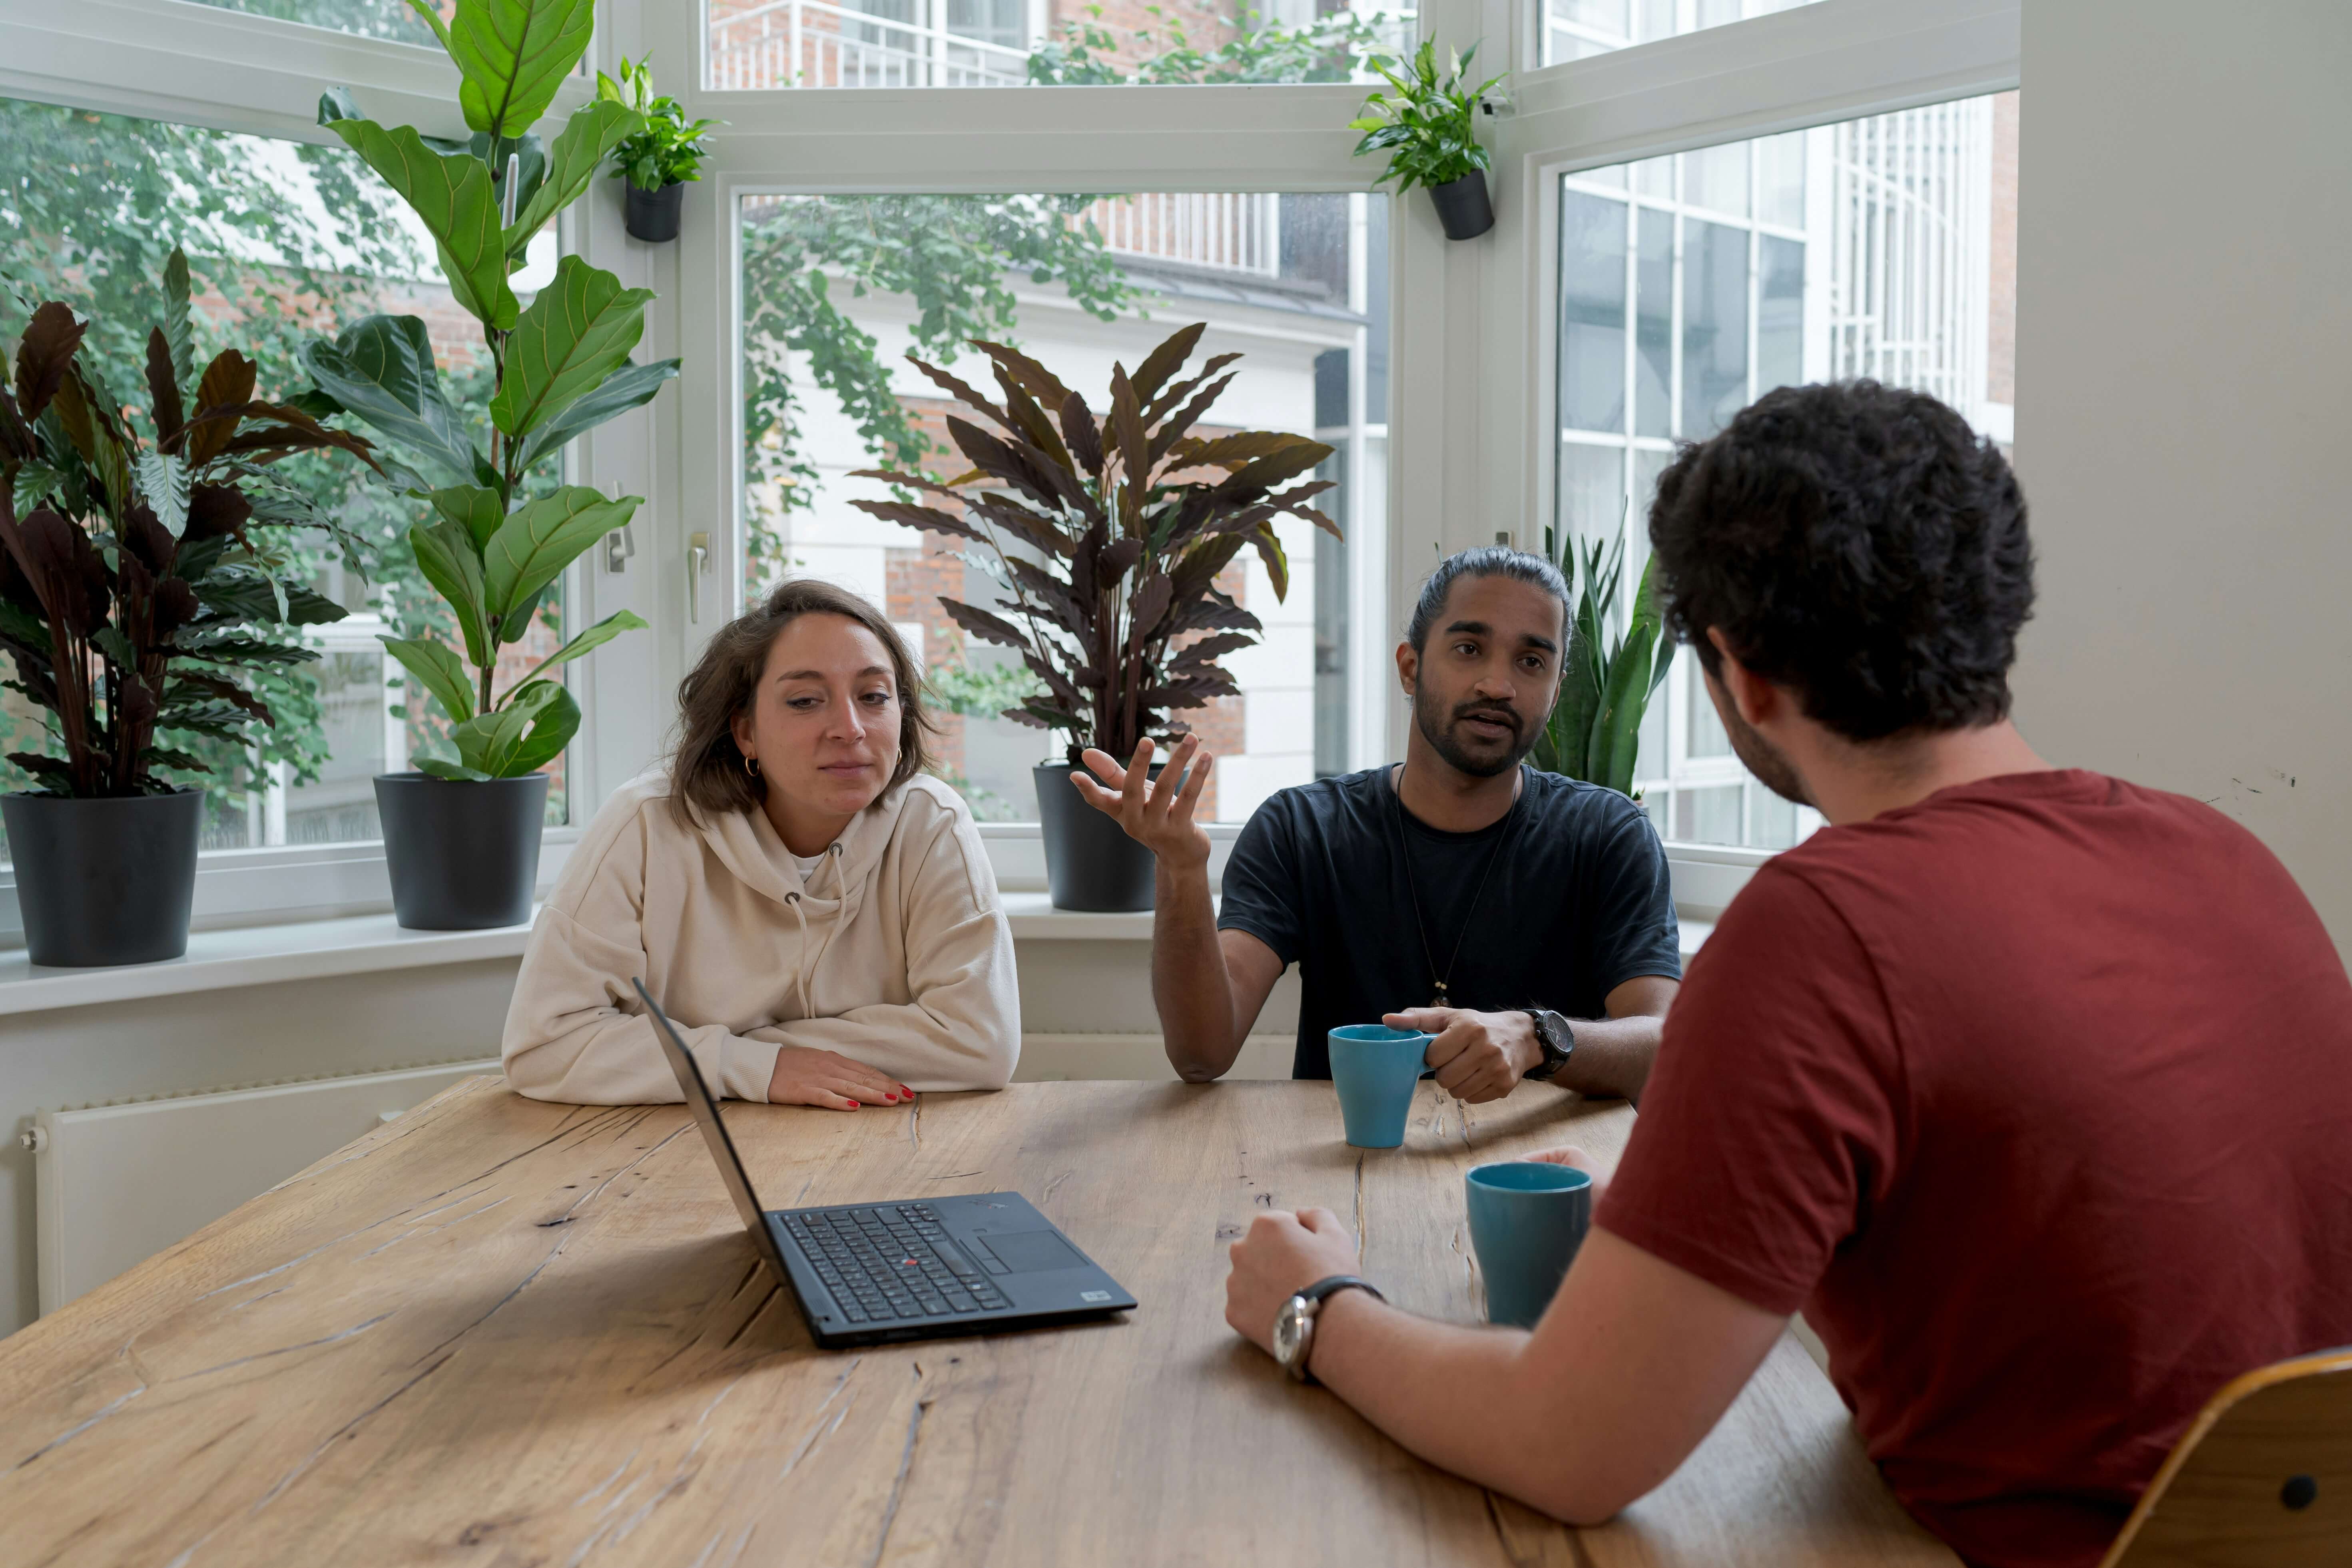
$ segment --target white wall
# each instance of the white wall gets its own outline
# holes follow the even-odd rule
[[[2286,862],[2346,952],[2352,952],[2352,653],[2344,630],[2352,583],[2352,487],[2343,458],[2352,378],[2352,5],[2324,0],[2219,6],[2207,0],[2068,0],[2025,9],[2020,165],[2019,466],[2032,508],[2042,595],[2017,673],[2018,715],[2031,741],[2055,763],[2093,767],[2209,801],[2258,833]]]

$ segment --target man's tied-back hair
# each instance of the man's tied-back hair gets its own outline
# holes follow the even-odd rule
[[[1558,568],[1544,558],[1500,545],[1467,549],[1442,561],[1423,584],[1405,637],[1416,654],[1424,652],[1427,637],[1443,612],[1452,585],[1464,577],[1504,576],[1540,587],[1561,603],[1564,627],[1570,605],[1570,588]]]
[[[1937,398],[1865,381],[1780,388],[1759,399],[1710,440],[1685,447],[1661,477],[1649,518],[1658,592],[1672,634],[1691,644],[1711,674],[1719,665],[1706,631],[1717,627],[1748,669],[1801,692],[1807,714],[1847,739],[1866,742],[1909,730],[1945,731],[1979,726],[2006,717],[2011,701],[2006,677],[2034,598],[2026,506],[2011,469],[1998,449]]]

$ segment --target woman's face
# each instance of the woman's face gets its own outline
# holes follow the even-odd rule
[[[750,710],[733,721],[734,739],[745,756],[755,759],[769,789],[772,817],[778,805],[816,819],[847,817],[869,805],[882,793],[897,763],[903,712],[889,653],[872,631],[849,617],[819,612],[801,615],[786,625],[770,646]]]

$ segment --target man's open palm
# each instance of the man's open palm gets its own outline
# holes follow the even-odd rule
[[[1088,805],[1116,818],[1129,837],[1151,850],[1158,861],[1172,868],[1205,864],[1211,848],[1208,836],[1192,816],[1209,776],[1214,758],[1202,750],[1198,736],[1187,735],[1177,746],[1157,782],[1150,781],[1150,770],[1155,748],[1149,739],[1140,742],[1129,764],[1123,769],[1108,752],[1089,747],[1081,755],[1093,778],[1082,771],[1073,771],[1073,786]]]

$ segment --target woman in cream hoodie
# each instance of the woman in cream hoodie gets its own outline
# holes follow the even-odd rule
[[[626,784],[597,813],[541,910],[527,948],[503,1037],[508,1081],[530,1098],[584,1104],[675,1101],[681,1097],[630,984],[642,975],[722,1096],[842,1109],[908,1101],[917,1090],[995,1089],[1008,1081],[1019,1050],[1019,1009],[1013,943],[981,840],[963,800],[923,770],[926,720],[915,667],[889,624],[861,598],[819,581],[792,580],[718,634],[681,689],[680,743],[667,768]]]

